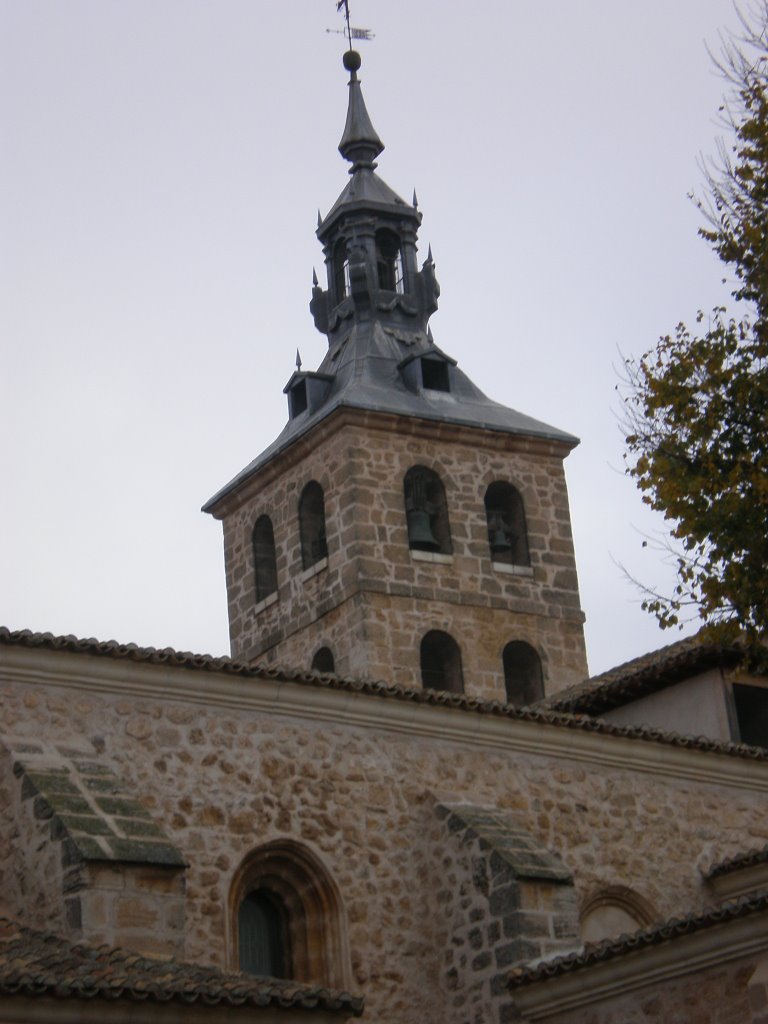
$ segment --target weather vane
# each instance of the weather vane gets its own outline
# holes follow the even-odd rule
[[[352,48],[352,40],[370,40],[374,38],[374,33],[368,29],[351,27],[350,23],[349,0],[337,0],[336,5],[338,11],[343,11],[343,15],[345,20],[345,29],[326,29],[327,33],[341,34],[347,36],[350,51]]]

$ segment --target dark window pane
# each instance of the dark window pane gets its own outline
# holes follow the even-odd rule
[[[292,387],[289,393],[291,418],[294,418],[307,409],[307,395],[306,380],[301,380]]]
[[[311,669],[315,672],[333,674],[335,671],[335,664],[333,655],[331,651],[328,647],[321,647],[315,654],[312,660]]]
[[[349,265],[347,255],[347,244],[345,239],[339,239],[334,247],[333,258],[334,301],[338,303],[345,297],[348,292]]]
[[[768,748],[768,688],[759,687],[740,684],[733,684],[733,692],[740,738],[741,742],[754,746]]]
[[[513,641],[506,645],[503,652],[503,663],[507,702],[519,706],[526,706],[544,697],[543,677],[541,660],[536,650],[525,641]]]
[[[448,364],[439,360],[431,359],[421,359],[423,388],[445,392],[450,392]]]
[[[256,594],[257,603],[277,590],[277,579],[276,556],[273,529],[270,518],[264,514],[257,520],[253,533],[253,542]]]
[[[376,248],[377,268],[379,287],[385,290],[403,292],[403,263],[399,237],[394,232],[386,229],[382,229],[376,232]]]
[[[319,483],[311,481],[303,490],[299,503],[300,532],[303,567],[307,569],[327,556],[326,533],[323,490]]]
[[[258,890],[249,894],[240,905],[238,915],[238,932],[240,969],[249,974],[281,978],[286,976],[287,958],[285,944],[285,926],[284,915],[276,896],[263,890]]]
[[[486,492],[485,503],[489,545],[493,561],[509,564],[528,566],[530,561],[525,513],[521,495],[511,484],[501,481],[496,481],[489,486]]]
[[[447,633],[437,630],[432,630],[425,635],[421,642],[420,656],[422,683],[425,688],[443,690],[455,693],[463,693],[464,689],[460,650],[454,639]]]
[[[404,495],[409,542],[409,547],[414,550],[421,550],[448,554],[452,553],[452,548],[445,490],[439,476],[433,471],[423,466],[415,466],[410,469],[404,479]]]

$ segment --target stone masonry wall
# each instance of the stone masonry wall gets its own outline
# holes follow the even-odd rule
[[[504,700],[501,652],[510,640],[527,640],[541,654],[548,693],[580,680],[588,674],[562,455],[507,436],[469,430],[449,439],[411,422],[412,433],[347,425],[316,445],[298,463],[291,465],[224,519],[225,550],[232,656],[308,670],[314,650],[326,644],[333,650],[338,674],[395,680],[406,685],[420,686],[419,639],[433,627],[450,631],[461,647],[467,693]],[[436,471],[445,485],[454,553],[448,561],[425,560],[409,550],[403,496],[403,478],[409,468],[420,463]],[[493,568],[489,551],[484,505],[485,490],[493,480],[510,481],[520,492],[525,503],[531,562],[531,574],[514,574]],[[326,568],[306,573],[302,570],[298,522],[298,500],[303,486],[314,478],[324,487],[329,555]],[[277,552],[279,599],[256,611],[251,534],[257,517],[266,513],[272,518]]]
[[[276,839],[300,842],[321,861],[340,892],[355,984],[365,995],[368,1024],[443,1024],[452,1004],[443,982],[447,946],[444,893],[451,883],[445,827],[435,814],[437,805],[473,804],[510,814],[539,844],[555,853],[573,875],[578,902],[602,887],[621,884],[638,893],[663,918],[701,908],[706,900],[697,864],[703,855],[716,861],[768,841],[763,793],[640,773],[613,765],[610,769],[484,746],[473,731],[473,712],[452,712],[468,726],[465,743],[423,733],[415,737],[386,728],[383,699],[381,727],[364,727],[259,713],[216,699],[218,688],[231,695],[232,678],[209,673],[206,684],[211,699],[172,698],[166,668],[157,666],[157,699],[121,696],[119,678],[112,676],[113,694],[21,684],[0,686],[5,727],[16,736],[103,737],[103,756],[152,815],[187,862],[185,958],[231,967],[229,896],[238,867],[255,848]],[[47,870],[46,852],[38,850],[38,835],[30,831],[15,837],[16,853],[34,873]],[[7,900],[19,883],[17,868],[7,856],[0,861],[0,895]],[[275,686],[267,680],[243,680],[244,689]]]
[[[61,843],[52,837],[45,821],[41,820],[34,801],[26,798],[22,793],[22,786],[13,769],[13,759],[10,752],[0,747],[0,809],[3,825],[0,831],[0,907],[6,915],[23,915],[23,922],[32,927],[62,932],[66,929]],[[30,863],[34,863],[34,871],[30,871]]]

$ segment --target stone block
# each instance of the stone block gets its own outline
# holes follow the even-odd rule
[[[549,938],[551,934],[551,915],[544,913],[538,913],[518,911],[507,915],[503,919],[503,934],[505,938],[524,937],[540,939]]]
[[[66,927],[74,932],[79,932],[82,926],[81,901],[79,897],[68,897],[64,902],[65,919]]]
[[[125,897],[116,899],[115,908],[115,924],[121,928],[128,928],[145,929],[152,928],[158,923],[159,917],[158,907],[144,899],[133,897]]]
[[[128,887],[137,891],[154,893],[159,895],[179,893],[183,894],[184,884],[184,877],[179,871],[169,867],[157,869],[142,867],[135,867],[126,873],[126,882]]]
[[[493,890],[489,897],[489,911],[495,917],[505,917],[519,909],[520,905],[520,887],[515,883],[511,883],[500,887]]]
[[[491,952],[487,950],[477,955],[471,962],[471,969],[474,971],[479,971],[484,970],[491,966],[493,959]]]
[[[497,968],[508,968],[514,965],[526,962],[533,959],[541,954],[541,946],[537,943],[524,938],[518,938],[513,941],[498,947],[493,951]]]

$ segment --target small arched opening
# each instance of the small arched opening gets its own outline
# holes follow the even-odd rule
[[[420,660],[422,684],[425,688],[446,691],[459,694],[464,692],[463,675],[460,650],[458,644],[448,633],[438,630],[431,630],[422,639],[420,649]]]
[[[544,694],[543,674],[541,659],[537,651],[525,641],[512,641],[506,645],[503,651],[503,665],[507,703],[517,706],[527,706],[543,698]]]
[[[277,576],[276,553],[273,528],[270,516],[262,515],[256,521],[252,536],[255,578],[256,601],[260,602],[277,591]]]
[[[316,651],[312,659],[311,666],[311,670],[323,674],[333,674],[335,671],[335,662],[333,654],[329,647],[323,646]]]
[[[323,489],[317,481],[310,481],[303,489],[299,502],[299,513],[300,535],[303,569],[307,569],[327,557],[326,527]]]
[[[339,238],[334,245],[332,257],[332,274],[334,301],[339,304],[350,292],[349,270],[349,263],[346,238]]]
[[[409,544],[410,549],[451,555],[452,548],[445,489],[439,476],[432,470],[423,466],[413,466],[406,474],[404,480],[404,495]]]
[[[485,505],[489,545],[492,560],[496,562],[524,566],[530,565],[530,558],[525,513],[522,497],[515,487],[504,481],[495,481],[489,485],[485,497]]]
[[[593,943],[608,939],[615,939],[624,934],[632,934],[636,931],[650,927],[658,918],[656,911],[646,899],[628,887],[620,885],[609,885],[594,893],[586,900],[581,909],[580,926],[582,942]]]
[[[383,227],[377,231],[375,237],[377,271],[379,288],[385,290],[401,293],[404,291],[404,272],[402,251],[400,239],[394,231]]]

